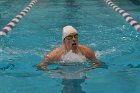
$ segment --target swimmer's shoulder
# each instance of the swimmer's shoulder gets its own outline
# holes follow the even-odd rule
[[[86,56],[86,58],[90,59],[95,58],[95,55],[92,49],[86,46],[80,45],[79,48],[82,54]]]
[[[52,50],[52,51],[48,53],[49,58],[53,59],[54,60],[59,60],[62,54],[63,54],[61,45],[60,47],[58,47]]]
[[[92,50],[88,47],[83,45],[79,45],[79,47],[77,47],[81,50],[85,50],[84,51],[88,50]]]
[[[92,49],[88,47],[83,45],[79,45],[79,48],[78,49],[84,54],[92,54],[93,52],[93,50]]]
[[[53,52],[57,54],[61,54],[64,50],[64,46],[61,46],[56,48],[51,52]]]
[[[62,49],[61,45],[60,47],[55,48],[52,52],[60,52]]]

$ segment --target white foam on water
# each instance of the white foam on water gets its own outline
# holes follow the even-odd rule
[[[91,46],[96,47],[96,43],[93,43],[89,44],[89,46]]]
[[[110,54],[116,51],[116,48],[111,48],[113,49],[108,49],[104,51],[96,51],[95,54],[97,58],[101,56],[102,55]]]
[[[73,50],[70,51],[66,54],[62,56],[62,60],[61,63],[78,63],[76,62],[80,63],[83,63],[83,65],[86,61],[86,57],[79,53],[80,54],[76,54],[71,51]]]
[[[71,51],[73,50],[70,51],[66,54],[62,56],[62,61],[59,62],[62,64],[64,64],[64,66],[61,66],[61,70],[62,68],[66,73],[63,74],[63,77],[66,79],[79,79],[84,77],[86,75],[83,73],[75,73],[75,72],[80,70],[83,69],[84,69],[86,61],[87,60],[86,57],[79,53],[80,54],[76,54]]]

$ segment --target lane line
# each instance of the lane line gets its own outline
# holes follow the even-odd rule
[[[134,19],[134,18],[130,16],[131,15],[127,13],[127,12],[116,5],[110,0],[105,0],[106,3],[114,9],[114,10],[122,15],[126,21],[127,22],[132,26],[139,32],[140,32],[140,24],[135,20]]]
[[[36,2],[37,4],[38,0],[32,0],[28,6],[26,7],[14,18],[0,31],[0,36],[4,36],[8,34],[8,32],[10,32],[13,28],[14,27],[15,27],[18,22],[22,19],[22,17],[26,15],[33,6],[33,4],[34,6]]]

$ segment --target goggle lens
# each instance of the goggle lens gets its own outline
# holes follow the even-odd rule
[[[74,37],[76,40],[78,38],[78,34],[73,35],[75,36],[70,35],[66,37],[69,41],[70,40]]]

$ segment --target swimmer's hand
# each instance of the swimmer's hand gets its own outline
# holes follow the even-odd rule
[[[38,65],[37,68],[40,70],[47,71],[48,70],[46,66],[42,65]]]
[[[75,73],[79,73],[90,70],[94,69],[102,65],[100,64],[102,63],[97,62],[99,63],[96,63],[91,66],[80,70],[75,72]]]
[[[39,65],[36,67],[40,70],[51,72],[54,72],[62,74],[67,73],[63,70],[51,70],[47,69],[47,67],[43,65]]]
[[[88,67],[90,68],[85,68],[75,72],[76,73],[82,73],[82,72],[94,69],[93,67]]]
[[[63,70],[48,70],[48,72],[54,72],[62,74],[63,74],[67,73]]]

